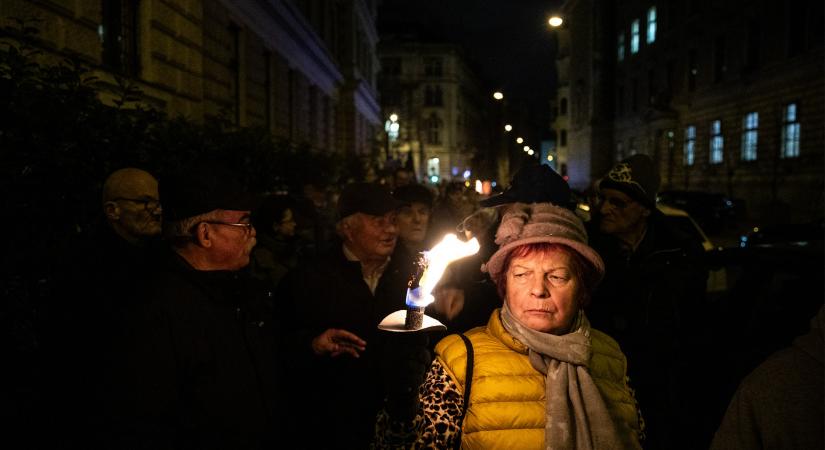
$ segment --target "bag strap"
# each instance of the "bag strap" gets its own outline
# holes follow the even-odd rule
[[[474,352],[472,344],[468,337],[463,334],[458,334],[465,344],[467,357],[467,365],[465,373],[464,402],[464,407],[461,413],[460,419],[463,427],[463,420],[468,409],[473,376],[474,358]],[[461,437],[455,441],[455,449],[458,450],[461,445]]]

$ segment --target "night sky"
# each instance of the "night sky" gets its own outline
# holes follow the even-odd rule
[[[554,49],[555,45],[553,33],[547,23],[547,18],[559,1],[537,0],[421,0],[415,2],[407,0],[382,0],[378,10],[378,28],[380,34],[405,32],[428,37],[434,41],[454,42],[464,47],[470,59],[470,66],[477,69],[479,77],[489,91],[500,90],[506,94],[509,105],[524,103],[529,113],[530,125],[534,133],[545,133],[549,125],[549,103],[555,89]]]

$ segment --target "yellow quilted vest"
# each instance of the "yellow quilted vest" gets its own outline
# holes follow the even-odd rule
[[[507,332],[500,321],[499,310],[495,310],[486,327],[478,327],[465,333],[472,343],[475,356],[474,371],[469,403],[462,428],[462,449],[543,449],[545,444],[544,436],[545,422],[545,377],[531,366],[527,354],[527,348]],[[596,330],[591,330],[593,354],[590,365],[591,375],[605,402],[626,448],[640,448],[638,415],[635,401],[626,383],[626,360],[614,339]],[[436,347],[437,357],[460,389],[464,389],[467,358],[465,345],[458,335],[450,335],[441,340]]]

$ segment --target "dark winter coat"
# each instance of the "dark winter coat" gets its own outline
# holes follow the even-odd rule
[[[169,252],[160,269],[137,295],[141,302],[126,319],[126,336],[119,381],[114,392],[114,446],[150,448],[199,449],[218,448],[248,449],[271,448],[276,442],[285,440],[288,427],[283,416],[290,411],[281,394],[284,376],[279,361],[282,349],[277,344],[271,294],[237,272],[194,270],[182,257]]]
[[[386,336],[376,328],[383,318],[396,310],[404,309],[407,283],[412,274],[408,259],[392,259],[385,270],[373,295],[363,278],[360,262],[346,260],[339,241],[330,254],[303,262],[282,280],[278,297],[283,297],[291,323],[296,377],[293,382],[300,398],[298,409],[304,432],[313,439],[304,445],[314,448],[367,448],[372,437],[376,415],[382,404],[383,390],[379,369]],[[366,349],[359,359],[344,355],[336,357],[314,355],[311,349],[311,340],[329,328],[343,329],[352,332],[367,342]]]

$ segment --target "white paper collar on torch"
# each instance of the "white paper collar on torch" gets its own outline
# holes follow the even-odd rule
[[[473,238],[465,242],[459,240],[455,234],[447,234],[441,241],[431,249],[423,252],[426,267],[420,280],[418,288],[408,290],[406,301],[407,306],[425,307],[434,301],[432,291],[440,280],[448,265],[454,261],[478,253],[480,245],[477,239]]]

